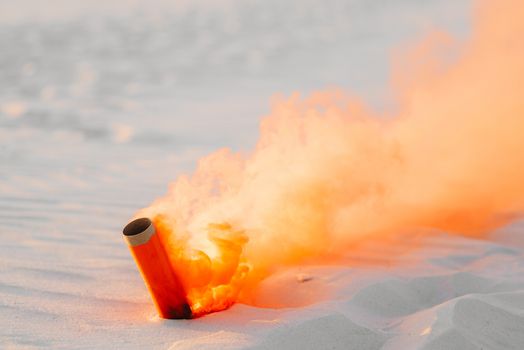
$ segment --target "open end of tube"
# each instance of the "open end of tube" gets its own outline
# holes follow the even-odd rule
[[[150,219],[148,218],[140,218],[134,220],[127,224],[123,230],[123,234],[126,236],[133,236],[141,233],[145,231],[152,223]]]

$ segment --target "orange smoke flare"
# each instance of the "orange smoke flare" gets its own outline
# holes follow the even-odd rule
[[[386,237],[425,228],[478,237],[524,212],[524,44],[524,2],[517,0],[483,1],[476,11],[471,40],[443,59],[423,56],[436,51],[426,46],[452,43],[446,36],[433,36],[415,51],[418,64],[404,65],[414,71],[394,74],[399,99],[398,115],[390,118],[375,115],[361,103],[338,92],[317,93],[305,100],[295,97],[276,103],[270,116],[261,122],[259,143],[251,154],[243,155],[221,150],[201,160],[194,175],[181,177],[171,185],[169,193],[138,214],[152,218],[167,252],[169,260],[187,293],[187,299],[195,315],[225,309],[237,301],[254,303],[257,283],[272,273],[291,264],[335,262],[359,242]]]
[[[156,307],[160,316],[164,318],[171,319],[191,318],[192,315],[191,310],[187,301],[185,292],[179,279],[175,273],[170,263],[169,259],[152,222],[146,218],[140,218],[131,222],[124,228],[123,233],[137,265],[154,301]]]

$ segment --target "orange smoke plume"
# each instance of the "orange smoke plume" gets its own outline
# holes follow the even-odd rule
[[[398,89],[398,107],[394,116],[375,115],[361,102],[340,92],[319,92],[304,100],[295,95],[289,99],[275,101],[271,115],[261,121],[259,142],[250,154],[239,154],[223,149],[201,159],[194,175],[181,177],[171,185],[168,194],[138,214],[153,219],[163,242],[168,248],[171,261],[181,279],[194,315],[225,309],[236,301],[247,300],[259,281],[281,267],[308,261],[318,263],[335,261],[359,241],[396,234],[420,228],[431,228],[459,234],[479,236],[521,214],[524,208],[524,3],[518,0],[480,2],[475,10],[472,35],[468,42],[458,46],[446,35],[436,33],[414,49],[405,64],[395,71],[393,82]],[[454,49],[446,55],[432,55],[442,49]]]

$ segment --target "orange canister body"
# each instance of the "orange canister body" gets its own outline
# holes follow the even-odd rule
[[[187,319],[192,317],[191,309],[188,303],[185,291],[169,260],[168,255],[155,229],[153,222],[147,218],[140,218],[129,223],[123,230],[124,237],[128,244],[130,250],[146,284],[160,316],[167,319]]]

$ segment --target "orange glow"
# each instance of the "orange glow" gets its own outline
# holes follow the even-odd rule
[[[171,185],[168,194],[137,214],[152,218],[167,248],[171,261],[182,281],[194,314],[198,315],[224,309],[236,302],[251,302],[261,280],[278,270],[291,265],[307,263],[343,263],[340,257],[352,254],[350,249],[361,242],[423,229],[437,229],[463,235],[482,237],[492,229],[522,214],[524,205],[524,4],[520,0],[480,1],[475,10],[472,38],[460,46],[444,34],[433,34],[407,56],[418,65],[400,65],[393,75],[399,105],[394,117],[375,115],[359,100],[335,91],[319,92],[304,100],[295,95],[289,99],[275,101],[271,115],[262,120],[258,144],[251,154],[238,154],[222,149],[200,160],[196,172],[191,176],[182,176]],[[455,51],[435,57],[435,49]]]

